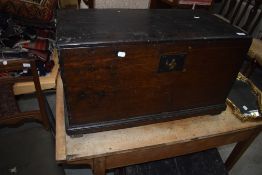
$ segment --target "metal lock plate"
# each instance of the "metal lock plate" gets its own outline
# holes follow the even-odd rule
[[[184,69],[185,57],[186,59],[187,54],[185,53],[177,53],[179,54],[169,55],[162,55],[160,58],[159,66],[158,71],[160,73],[164,72],[179,71],[183,71]]]

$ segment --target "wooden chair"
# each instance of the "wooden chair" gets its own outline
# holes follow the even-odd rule
[[[19,124],[27,120],[35,120],[42,123],[47,130],[49,127],[49,122],[47,112],[46,102],[42,92],[36,67],[35,60],[31,57],[32,58],[24,59],[19,58],[7,59],[0,63],[0,72],[1,72],[7,75],[0,77],[0,126],[9,125]],[[17,104],[13,90],[13,85],[18,82],[24,82],[27,81],[33,81],[35,86],[35,92],[38,102],[39,106],[39,110],[29,111],[25,112],[21,112]],[[21,70],[22,71],[26,69],[31,70],[32,76],[22,76],[18,77],[10,76],[10,72],[17,71]]]
[[[223,2],[220,10],[216,16],[217,16],[230,23],[233,25],[238,27],[249,34],[254,36],[254,32],[261,19],[262,14],[261,3],[262,5],[262,0],[224,0]],[[250,48],[247,56],[248,60],[248,63],[243,72],[245,76],[249,77],[257,65],[262,65],[262,40],[254,37]]]

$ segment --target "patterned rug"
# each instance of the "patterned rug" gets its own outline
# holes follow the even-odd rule
[[[0,12],[5,12],[13,15],[19,17],[21,17],[26,19],[38,21],[38,20],[43,21],[49,21],[53,19],[53,15],[54,9],[55,9],[57,4],[57,0],[9,0],[1,0],[0,3]]]
[[[44,1],[46,0],[20,0],[22,1],[35,4],[41,5],[43,2]]]

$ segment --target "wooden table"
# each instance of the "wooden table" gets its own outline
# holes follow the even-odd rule
[[[64,115],[63,85],[60,77],[58,77],[57,83],[56,106],[56,160],[61,163],[74,164],[82,164],[91,166],[95,175],[104,175],[106,170],[129,165],[168,158],[204,150],[236,142],[238,142],[236,146],[225,163],[229,171],[243,153],[261,131],[262,121],[258,122],[249,122],[243,123],[234,116],[229,108],[219,115],[213,116],[201,116],[168,122],[117,130],[88,134],[83,135],[82,137],[74,138],[69,137],[65,132]]]
[[[54,89],[56,88],[56,81],[58,73],[59,66],[58,61],[58,57],[57,50],[54,50],[54,54],[53,55],[55,64],[51,72],[51,73],[46,76],[42,77],[39,77],[40,82],[42,91],[43,90]],[[35,92],[35,87],[33,82],[19,82],[21,83],[16,83],[14,86],[14,93],[15,95],[28,94]]]

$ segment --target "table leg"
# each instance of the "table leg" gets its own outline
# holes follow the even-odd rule
[[[260,131],[261,130],[255,130],[255,131],[248,139],[237,143],[233,150],[226,161],[225,165],[227,170],[231,170],[234,165],[239,159],[246,150],[251,144],[255,138],[259,135]]]
[[[95,158],[94,160],[93,169],[94,175],[105,175],[106,173],[105,174],[106,170],[105,161],[105,157],[100,157],[102,158]]]

